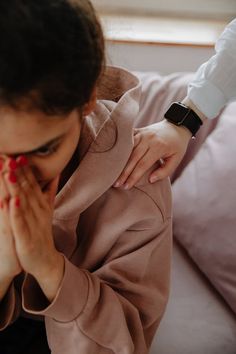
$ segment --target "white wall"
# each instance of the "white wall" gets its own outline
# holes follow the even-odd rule
[[[194,17],[198,16],[210,18],[224,18],[229,20],[235,17],[236,13],[236,0],[118,0],[92,0],[92,2],[97,9],[102,11],[109,12],[115,12],[142,13],[160,14],[163,13],[173,14],[181,16],[185,15],[194,16]]]
[[[130,70],[145,71],[157,71],[166,74],[173,72],[182,71],[184,72],[189,71],[194,71],[211,56],[214,54],[214,48],[202,47],[180,46],[173,46],[138,44],[115,43],[109,42],[107,45],[107,62],[110,64],[124,67]]]

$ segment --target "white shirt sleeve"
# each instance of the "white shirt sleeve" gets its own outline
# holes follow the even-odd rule
[[[193,80],[189,85],[188,90],[188,97],[203,114],[210,119],[216,117],[225,105],[230,102],[236,100],[236,19],[234,19],[225,29],[219,38],[215,46],[216,54],[212,57],[198,69]]]

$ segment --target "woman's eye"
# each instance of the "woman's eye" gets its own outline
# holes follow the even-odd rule
[[[36,151],[38,152],[34,153],[38,156],[47,156],[53,154],[55,151],[56,153],[57,147],[55,146],[51,146],[53,147],[43,147]]]

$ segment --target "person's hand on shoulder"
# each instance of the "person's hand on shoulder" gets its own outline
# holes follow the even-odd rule
[[[134,136],[134,148],[128,162],[123,171],[114,185],[114,187],[123,187],[126,189],[131,189],[145,173],[152,166],[159,161],[158,168],[153,171],[149,177],[150,184],[171,175],[181,161],[186,151],[189,141],[191,138],[191,133],[185,128],[176,126],[164,119],[163,121],[140,129],[135,129]]]
[[[132,188],[151,167],[158,163],[157,168],[150,174],[149,178],[150,184],[170,176],[175,170],[183,158],[187,149],[190,140],[192,135],[189,129],[182,125],[178,126],[165,119],[160,122],[143,128],[135,129],[134,134],[134,147],[129,159],[124,169],[114,185],[114,187],[122,187],[126,189]],[[195,112],[203,123],[207,118],[187,96],[182,102],[186,106]]]

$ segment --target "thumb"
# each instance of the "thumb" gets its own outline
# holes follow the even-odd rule
[[[58,186],[60,177],[60,175],[59,175],[51,181],[48,186],[45,192],[44,193],[48,202],[52,208],[52,205],[53,207],[55,197],[57,193]]]

